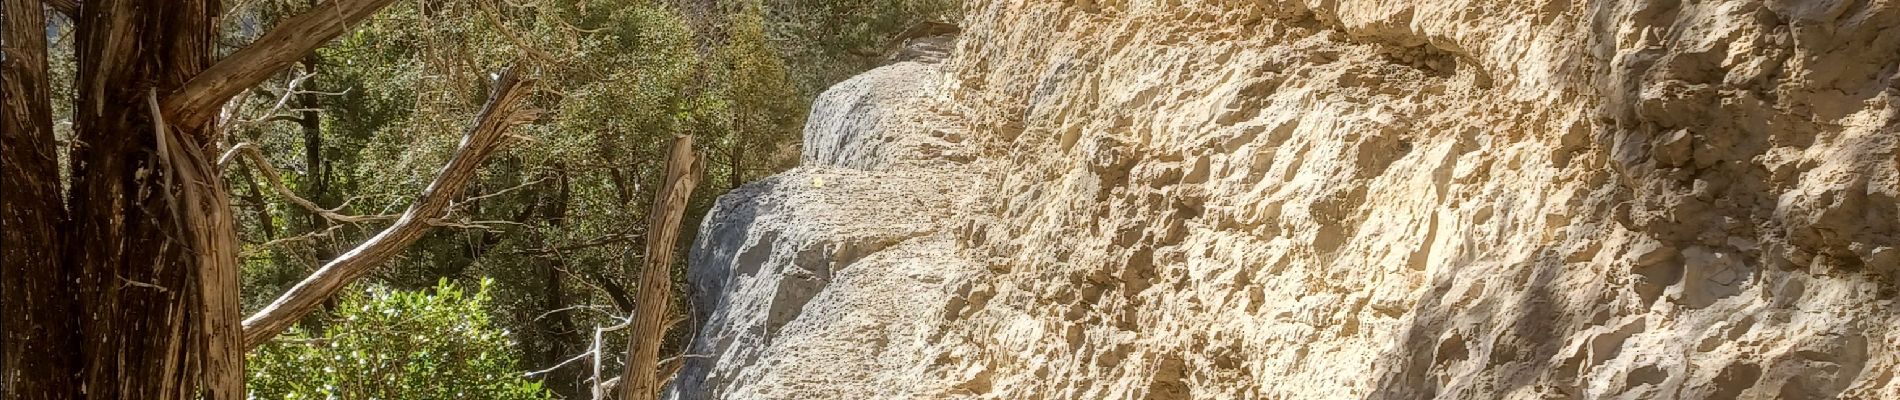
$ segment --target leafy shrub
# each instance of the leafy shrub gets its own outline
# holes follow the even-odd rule
[[[471,296],[444,280],[431,291],[403,291],[380,289],[346,293],[321,334],[299,328],[253,351],[248,360],[250,397],[262,399],[494,399],[519,400],[551,398],[540,382],[523,379],[506,332],[491,326],[486,305],[489,282],[485,280]]]

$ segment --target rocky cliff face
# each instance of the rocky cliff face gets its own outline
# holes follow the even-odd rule
[[[944,61],[905,62],[875,70],[831,89],[816,105],[806,133],[805,166],[723,196],[693,247],[691,277],[699,335],[669,393],[675,398],[989,398],[1546,399],[1623,398],[1900,399],[1900,52],[1900,4],[1892,1],[1313,0],[1304,2],[1219,1],[972,1],[956,48]]]

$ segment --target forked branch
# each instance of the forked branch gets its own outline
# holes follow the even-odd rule
[[[182,87],[162,100],[162,108],[173,125],[189,128],[198,127],[215,114],[221,104],[235,95],[255,86],[301,59],[315,49],[341,34],[350,26],[367,18],[395,0],[333,0],[320,3],[301,14],[286,20],[250,44],[226,57],[192,78]]]
[[[459,148],[431,183],[393,224],[360,245],[326,264],[264,308],[243,321],[245,349],[254,348],[282,332],[302,317],[318,308],[323,301],[385,261],[395,256],[435,226],[432,222],[441,217],[474,177],[483,161],[503,144],[507,129],[533,119],[538,112],[526,103],[532,82],[521,79],[513,69],[503,73],[493,88],[476,124],[465,135]]]

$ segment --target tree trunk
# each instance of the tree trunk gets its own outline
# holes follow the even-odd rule
[[[80,365],[76,354],[79,304],[74,294],[72,270],[58,263],[61,247],[56,229],[63,219],[59,168],[56,157],[47,76],[45,20],[39,0],[5,0],[0,5],[0,47],[4,48],[4,64],[0,64],[0,199],[0,258],[7,266],[1,271],[0,326],[5,326],[4,347],[0,349],[0,386],[8,399],[55,399],[76,397],[78,387],[71,373]]]
[[[244,197],[244,201],[252,207],[252,213],[259,222],[259,227],[262,233],[259,243],[265,243],[277,237],[277,230],[273,222],[273,218],[268,209],[268,204],[264,198],[263,190],[253,175],[250,167],[245,167],[240,175],[248,190]]]
[[[680,136],[675,139],[669,153],[664,181],[654,199],[648,223],[645,264],[641,279],[627,359],[621,379],[623,400],[656,400],[661,381],[658,372],[658,354],[665,335],[671,301],[672,262],[683,214],[696,184],[700,170],[699,158],[694,152],[692,136]]]
[[[568,306],[567,293],[564,274],[560,269],[559,252],[535,256],[540,268],[543,280],[542,309],[549,313],[536,326],[547,347],[543,348],[537,369],[553,368],[567,359],[568,355],[580,352],[586,338],[579,331],[571,310],[555,312]],[[551,177],[558,188],[551,196],[543,197],[540,205],[541,217],[556,231],[565,230],[572,193],[572,188],[564,165],[557,163]],[[551,388],[562,398],[579,399],[584,392],[583,369],[578,366],[557,369],[548,373],[545,386]],[[553,247],[546,235],[538,235],[541,249]]]
[[[734,129],[732,133],[733,137],[732,144],[729,155],[728,183],[727,190],[735,190],[744,183],[743,173],[744,169],[745,132],[741,129]]]
[[[69,224],[64,236],[64,266],[77,270],[83,311],[79,331],[85,333],[80,354],[87,363],[81,376],[85,398],[192,399],[203,382],[205,399],[241,399],[242,357],[233,357],[237,309],[235,259],[228,252],[229,206],[216,173],[202,155],[213,131],[204,124],[181,126],[163,124],[155,106],[157,93],[171,93],[211,64],[220,4],[207,0],[170,0],[157,2],[94,0],[83,3],[77,23],[79,64]]]
[[[323,142],[321,126],[321,114],[316,110],[322,105],[318,93],[297,94],[297,107],[302,109],[296,121],[300,128],[304,141],[305,176],[300,187],[302,197],[320,205],[328,204],[328,179],[323,152]],[[336,249],[326,241],[314,240],[308,242],[308,252],[305,256],[311,265],[321,265],[336,257]],[[304,209],[303,234],[321,232],[329,228],[331,221],[317,213]],[[316,74],[320,57],[312,54],[302,60],[306,74]]]
[[[6,341],[4,360],[5,398],[179,399],[237,399],[243,397],[243,336],[239,319],[235,229],[230,204],[218,171],[206,156],[219,143],[211,116],[233,94],[253,86],[393,0],[331,0],[291,20],[217,64],[212,63],[221,2],[213,0],[92,0],[59,8],[73,17],[76,26],[77,94],[69,187],[62,201],[47,95],[45,20],[39,0],[4,0],[4,85],[0,154],[4,159],[4,202],[0,202],[0,219],[4,219],[4,265]]]

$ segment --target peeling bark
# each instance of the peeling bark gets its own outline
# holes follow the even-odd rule
[[[623,383],[621,397],[626,400],[656,400],[661,382],[658,369],[658,353],[666,331],[671,298],[672,261],[685,209],[697,182],[701,167],[700,161],[693,148],[693,138],[689,136],[676,137],[669,153],[665,178],[652,206],[648,223],[645,266],[642,274],[627,359],[621,379]]]
[[[213,63],[221,2],[212,0],[112,0],[64,1],[4,0],[4,128],[0,135],[5,201],[0,203],[0,219],[4,219],[4,264],[6,343],[3,372],[6,398],[179,399],[237,399],[243,397],[243,338],[239,312],[235,228],[228,194],[215,165],[204,155],[217,153],[218,131],[210,118],[230,96],[289,66],[274,61],[277,56],[301,57],[390,0],[328,2],[278,28],[215,67]],[[43,3],[70,15],[76,28],[77,92],[69,189],[62,199],[47,94]]]
[[[69,220],[63,227],[62,264],[78,272],[81,348],[76,349],[85,365],[77,372],[86,398],[197,399],[201,383],[210,383],[204,399],[241,398],[243,388],[229,386],[234,380],[204,373],[230,374],[235,360],[206,361],[207,349],[224,347],[208,328],[219,324],[203,311],[217,309],[234,290],[206,292],[194,280],[205,273],[220,277],[229,263],[200,264],[218,249],[191,237],[217,229],[196,224],[209,223],[212,218],[187,218],[220,199],[197,196],[200,190],[223,191],[212,181],[186,174],[203,171],[184,153],[204,150],[209,131],[166,126],[151,105],[153,93],[172,90],[211,64],[216,37],[219,5],[208,0],[169,0],[160,3],[97,0],[87,2],[77,17],[78,101],[75,114]]]

